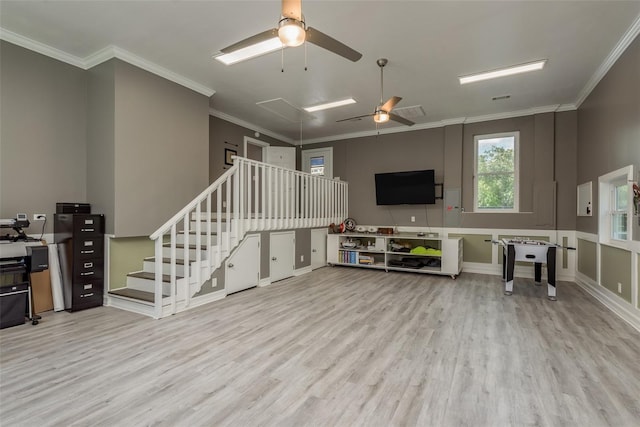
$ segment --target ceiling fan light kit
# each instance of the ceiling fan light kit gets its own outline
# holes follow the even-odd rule
[[[388,122],[390,117],[388,113],[384,111],[380,110],[378,110],[374,115],[373,117],[375,122],[380,124]]]
[[[283,45],[290,47],[296,47],[301,45],[306,40],[306,30],[304,22],[292,18],[284,17],[279,21],[278,36]]]

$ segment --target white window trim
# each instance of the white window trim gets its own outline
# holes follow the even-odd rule
[[[473,209],[475,213],[519,213],[519,141],[520,131],[512,131],[510,132],[506,132],[490,134],[478,135],[474,135],[474,160],[473,183]],[[514,137],[514,207],[511,209],[478,209],[478,182],[477,177],[478,173],[477,169],[478,161],[478,141],[480,140],[496,138],[501,138],[504,137]]]
[[[633,192],[631,187],[627,193],[628,200],[627,209],[627,238],[623,240],[612,238],[611,219],[611,210],[613,195],[613,188],[623,180],[630,186],[633,178],[633,165],[629,165],[601,176],[598,178],[599,188],[599,197],[598,238],[600,243],[624,249],[631,249],[633,228],[632,229],[633,211]]]
[[[324,177],[330,179],[334,179],[333,174],[333,147],[327,147],[312,149],[303,149],[301,155],[302,171],[310,173],[310,158],[319,155],[325,156],[325,173]]]

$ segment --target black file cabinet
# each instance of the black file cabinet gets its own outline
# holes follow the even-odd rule
[[[104,214],[75,214],[55,214],[54,232],[59,256],[62,279],[65,309],[71,311],[75,311],[103,305],[104,281]]]

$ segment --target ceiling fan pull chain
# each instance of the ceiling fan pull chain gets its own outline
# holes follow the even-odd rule
[[[281,50],[281,72],[284,72],[284,45],[282,45]]]
[[[305,65],[304,70],[306,71],[308,70],[307,65],[307,43],[305,40],[304,45],[304,57]]]

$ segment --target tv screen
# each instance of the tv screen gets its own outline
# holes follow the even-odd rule
[[[375,174],[376,198],[377,205],[425,204],[435,204],[435,187],[434,170],[421,170],[419,171],[412,171],[388,173],[381,173]]]

